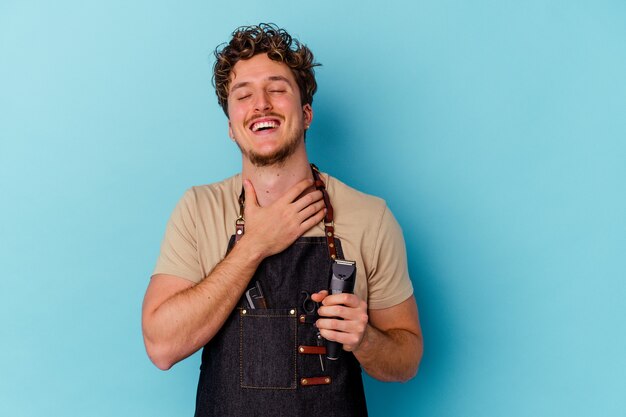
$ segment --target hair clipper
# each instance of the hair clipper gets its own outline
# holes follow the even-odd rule
[[[340,260],[334,260],[331,270],[331,276],[329,286],[329,295],[344,293],[353,293],[356,277],[356,261]],[[342,348],[340,343],[332,341],[327,341],[327,359],[332,360],[338,360]]]

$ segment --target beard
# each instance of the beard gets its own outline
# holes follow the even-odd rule
[[[304,134],[304,128],[300,128],[290,137],[282,147],[269,154],[260,154],[252,150],[247,151],[240,146],[239,142],[236,141],[237,145],[242,153],[251,163],[257,167],[265,167],[275,165],[281,166],[297,149],[300,141]]]

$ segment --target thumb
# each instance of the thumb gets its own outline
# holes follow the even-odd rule
[[[322,302],[328,295],[328,291],[326,290],[322,290],[322,291],[315,293],[311,295],[311,299],[316,302]]]
[[[246,179],[243,180],[244,193],[245,197],[246,207],[258,207],[258,203],[255,190],[250,180]]]

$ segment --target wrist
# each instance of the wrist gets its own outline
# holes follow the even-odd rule
[[[268,255],[264,253],[262,249],[262,245],[256,243],[251,235],[245,234],[235,245],[233,251],[237,250],[236,251],[241,254],[240,256],[255,267],[259,265]]]
[[[367,324],[362,337],[359,343],[352,351],[355,355],[365,358],[370,350],[369,348],[372,344],[372,339],[373,334],[376,330],[371,326]]]

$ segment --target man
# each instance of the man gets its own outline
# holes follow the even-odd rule
[[[301,415],[367,416],[360,369],[382,381],[406,381],[415,375],[423,350],[417,310],[407,270],[405,248],[400,228],[382,200],[362,194],[309,165],[304,136],[313,120],[312,98],[316,90],[312,52],[275,25],[263,24],[236,30],[230,43],[215,52],[214,81],[219,101],[228,118],[229,135],[242,151],[242,173],[221,182],[190,189],[176,207],[168,224],[157,265],[146,292],[143,308],[143,334],[148,355],[158,368],[165,370],[204,347],[196,406],[196,416]],[[328,295],[329,271],[335,258],[356,261],[357,275],[354,293]],[[344,348],[338,360],[327,360],[326,342],[337,342]],[[262,293],[265,304],[255,306],[252,295]]]

